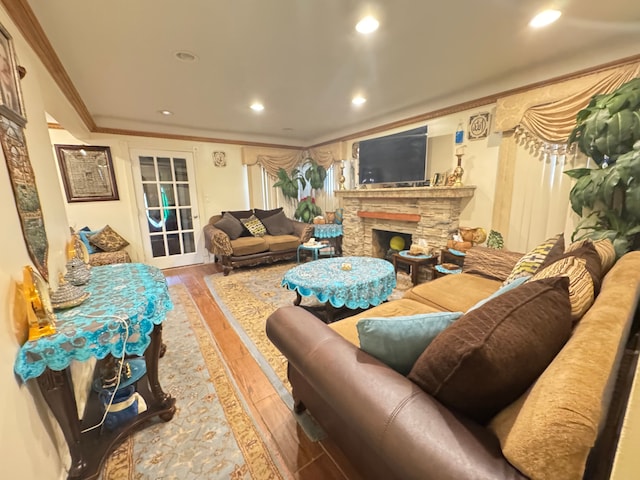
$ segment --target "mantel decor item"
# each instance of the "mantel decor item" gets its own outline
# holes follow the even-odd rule
[[[8,118],[0,115],[0,141],[4,153],[18,213],[21,223],[23,234],[29,255],[35,266],[44,279],[48,280],[47,258],[48,254],[48,242],[34,174],[29,158],[23,131],[20,126]]]
[[[118,200],[119,198],[112,160],[109,147],[104,146],[70,145],[54,145],[59,164],[68,203],[77,202]]]
[[[27,316],[29,328],[28,337],[29,341],[35,340],[41,337],[56,333],[55,320],[52,304],[49,295],[48,285],[42,277],[29,266],[23,267],[23,293],[27,307]]]
[[[20,74],[15,55],[12,38],[4,27],[0,26],[0,114],[16,123],[21,127],[25,126],[27,122],[24,112],[20,82]]]
[[[339,190],[345,190],[345,183],[346,179],[344,175],[344,167],[345,169],[344,161],[342,161],[340,167],[339,186]]]
[[[454,169],[450,178],[449,183],[451,186],[458,187],[462,187],[463,185],[462,181],[462,177],[464,173],[464,169],[463,169],[461,164],[462,162],[462,158],[464,154],[464,147],[462,146],[456,149],[457,165]]]

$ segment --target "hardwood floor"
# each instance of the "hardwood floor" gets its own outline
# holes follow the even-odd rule
[[[169,285],[181,283],[187,287],[204,319],[207,323],[265,439],[271,451],[279,454],[279,463],[289,470],[289,478],[304,480],[358,480],[362,478],[354,469],[336,445],[329,439],[312,443],[298,425],[289,410],[228,322],[212,296],[204,280],[205,276],[222,271],[218,264],[211,263],[200,265],[163,270]]]

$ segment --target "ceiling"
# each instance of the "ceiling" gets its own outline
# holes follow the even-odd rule
[[[97,128],[194,135],[216,138],[306,146],[349,135],[381,125],[512,89],[640,53],[640,2],[636,0],[556,0],[554,5],[564,11],[560,20],[545,29],[533,30],[526,25],[533,15],[551,4],[545,0],[462,0],[443,2],[416,0],[187,0],[64,0],[20,0],[30,6]],[[381,20],[378,31],[366,37],[354,30],[355,22],[370,12]],[[183,62],[174,55],[181,50],[196,54],[196,62]],[[357,108],[350,99],[360,93],[369,100]],[[257,114],[248,107],[256,100],[264,104],[265,110]],[[162,116],[159,110],[172,110],[173,116]]]

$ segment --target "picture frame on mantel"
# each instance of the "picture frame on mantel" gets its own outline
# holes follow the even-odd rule
[[[16,59],[12,37],[4,27],[0,24],[0,115],[9,119],[21,127],[25,126],[27,122],[20,85],[20,75]]]
[[[79,202],[110,201],[119,200],[118,192],[110,150],[109,146],[67,145],[55,145],[55,149],[65,190],[66,197],[68,203]]]

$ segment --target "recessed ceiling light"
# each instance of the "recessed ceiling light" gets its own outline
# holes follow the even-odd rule
[[[175,53],[175,57],[179,60],[185,62],[192,62],[196,61],[198,57],[194,54],[188,51],[179,51]]]
[[[159,110],[159,113],[165,116],[168,116],[173,115],[173,112],[168,110]]]
[[[371,33],[378,29],[380,23],[374,17],[370,16],[366,16],[358,22],[356,26],[356,30],[361,33],[366,34]]]
[[[352,104],[357,105],[361,105],[365,103],[367,99],[361,96],[357,96],[352,99]]]
[[[534,28],[538,28],[546,26],[556,21],[561,16],[561,12],[558,10],[545,10],[534,17],[529,23],[530,26]]]
[[[251,105],[250,108],[256,112],[260,112],[264,110],[264,105],[263,105],[260,103],[256,102]]]

